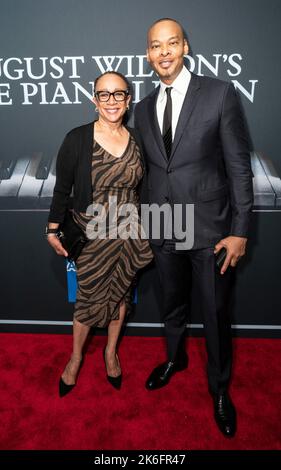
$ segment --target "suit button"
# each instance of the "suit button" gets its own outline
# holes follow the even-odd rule
[[[173,171],[173,169],[167,169],[167,173],[172,173]]]

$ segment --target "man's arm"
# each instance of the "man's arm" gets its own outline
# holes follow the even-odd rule
[[[139,199],[141,204],[148,204],[149,202],[148,189],[148,180],[147,176],[148,174],[147,165],[144,146],[143,144],[142,135],[140,128],[139,119],[139,114],[138,103],[135,108],[134,119],[134,128],[135,130],[137,143],[140,149],[141,156],[143,164],[144,170],[144,174],[142,179],[138,186],[137,190],[139,195]]]
[[[238,261],[245,253],[251,215],[251,210],[253,202],[253,195],[252,174],[250,158],[249,145],[243,113],[237,94],[232,84],[228,84],[224,96],[222,107],[220,129],[220,137],[222,145],[225,165],[229,186],[232,211],[232,222],[230,235],[218,243],[215,248],[215,254],[224,246],[227,250],[227,255],[221,270],[222,275],[225,271],[229,264],[234,267]]]

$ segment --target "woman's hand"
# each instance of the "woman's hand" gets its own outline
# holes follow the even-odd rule
[[[67,251],[64,249],[58,237],[54,234],[48,234],[47,236],[47,240],[50,245],[55,251],[58,255],[64,256],[67,257],[68,255]]]

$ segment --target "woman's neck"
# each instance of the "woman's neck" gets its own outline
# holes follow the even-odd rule
[[[122,121],[119,121],[115,123],[111,123],[107,121],[105,121],[101,118],[99,118],[96,122],[95,127],[96,125],[97,130],[101,132],[105,132],[114,134],[119,133],[122,129],[123,128]]]

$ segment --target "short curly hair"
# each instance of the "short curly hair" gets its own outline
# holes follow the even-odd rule
[[[130,96],[131,94],[131,85],[127,78],[122,74],[116,71],[106,71],[97,77],[94,82],[94,93],[96,90],[96,88],[99,80],[106,75],[116,75],[124,81],[126,85],[126,86]]]

